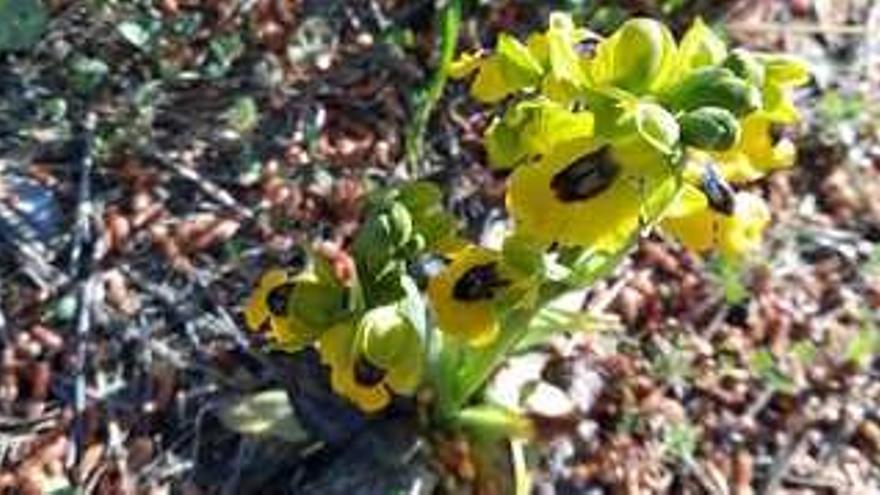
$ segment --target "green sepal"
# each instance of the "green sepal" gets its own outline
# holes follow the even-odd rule
[[[502,73],[506,81],[512,86],[521,88],[535,86],[540,82],[544,69],[531,53],[525,45],[521,43],[512,36],[502,33],[497,40],[496,51]]]
[[[724,41],[698,17],[682,38],[679,48],[679,68],[683,70],[689,70],[705,66],[712,66],[721,63],[727,55],[727,48]]]
[[[685,145],[705,150],[720,151],[728,150],[736,144],[740,138],[741,131],[739,123],[735,116],[728,110],[717,107],[703,107],[696,110],[683,114],[679,119],[683,141]]]

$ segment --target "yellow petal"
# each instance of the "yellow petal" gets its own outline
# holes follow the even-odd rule
[[[461,79],[466,77],[479,68],[484,59],[480,52],[465,52],[456,60],[451,63],[448,72],[449,77],[456,79]]]

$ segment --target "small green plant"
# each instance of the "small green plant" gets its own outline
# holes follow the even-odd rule
[[[445,211],[441,190],[425,182],[413,182],[374,193],[368,202],[364,222],[351,247],[355,274],[342,280],[323,257],[314,255],[305,267],[266,272],[247,305],[245,316],[249,327],[266,333],[275,347],[292,352],[314,346],[329,369],[332,389],[370,415],[384,409],[395,396],[412,396],[418,389],[428,390],[425,428],[492,432],[506,436],[530,436],[529,418],[484,402],[480,393],[498,366],[513,353],[553,335],[545,323],[554,299],[588,286],[614,269],[642,234],[655,229],[699,253],[717,252],[731,267],[757,249],[771,216],[762,197],[735,187],[793,163],[793,143],[772,138],[771,126],[797,120],[788,90],[809,80],[806,66],[791,57],[729,48],[699,19],[678,43],[664,25],[646,17],[627,21],[606,39],[578,26],[566,14],[553,13],[548,28],[523,41],[502,33],[493,49],[467,53],[449,65],[449,77],[469,80],[472,97],[498,111],[484,136],[491,167],[511,170],[506,203],[513,224],[500,250],[481,246],[460,236],[455,218]],[[671,429],[668,442],[675,455],[686,456],[696,441],[692,428]],[[419,269],[431,258],[443,266],[423,278]],[[758,360],[759,371],[774,376],[772,358]]]

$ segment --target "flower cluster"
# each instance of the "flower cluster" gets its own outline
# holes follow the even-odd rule
[[[794,123],[798,116],[789,94],[790,88],[806,83],[809,77],[806,66],[791,57],[727,49],[725,43],[698,18],[678,44],[667,28],[657,21],[641,18],[629,20],[605,40],[575,25],[567,14],[552,14],[548,31],[531,35],[523,44],[511,36],[501,35],[494,50],[465,55],[453,66],[452,76],[462,78],[476,74],[470,87],[473,98],[488,104],[509,98],[511,102],[504,113],[493,121],[486,134],[486,146],[491,163],[498,168],[515,168],[508,193],[508,207],[519,235],[527,235],[545,245],[575,246],[613,253],[628,243],[636,232],[655,223],[695,251],[719,250],[724,257],[737,258],[756,248],[770,215],[760,196],[734,192],[731,184],[747,183],[794,162],[794,145],[788,140],[773,137],[773,125]]]
[[[652,19],[631,19],[606,39],[574,25],[569,15],[553,13],[546,31],[532,35],[524,42],[502,33],[494,49],[465,54],[450,67],[451,78],[471,78],[470,91],[475,100],[501,108],[484,135],[491,166],[511,170],[506,202],[513,226],[501,249],[486,248],[460,239],[438,188],[421,181],[374,193],[368,202],[364,223],[351,247],[357,275],[343,284],[318,256],[302,271],[272,270],[264,275],[244,312],[248,326],[267,333],[270,342],[288,352],[315,345],[329,369],[332,389],[369,413],[385,408],[395,395],[410,395],[425,381],[436,390],[441,414],[473,418],[462,409],[505,355],[531,336],[530,322],[555,297],[593,282],[626,253],[638,236],[655,227],[699,253],[715,252],[733,261],[758,248],[770,214],[761,196],[735,188],[794,163],[794,145],[775,134],[776,126],[795,123],[798,117],[789,92],[809,79],[806,67],[795,58],[731,49],[698,19],[678,43],[666,27]]]

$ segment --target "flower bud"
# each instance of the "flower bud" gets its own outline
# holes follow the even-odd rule
[[[765,68],[751,53],[744,49],[733,49],[722,63],[722,67],[729,69],[737,76],[753,84],[757,87],[763,87],[765,78]]]
[[[668,99],[670,104],[676,108],[687,111],[693,110],[707,106],[721,107],[730,111],[739,118],[761,107],[762,96],[759,90],[752,84],[737,77],[730,69],[715,67],[707,67],[695,70],[673,89]]]
[[[393,368],[405,354],[420,352],[418,335],[415,329],[408,319],[403,316],[396,305],[387,305],[370,310],[360,320],[358,330],[360,337],[359,351],[365,358],[378,367],[385,369]]]
[[[600,85],[612,85],[637,94],[643,93],[663,86],[671,74],[675,56],[675,41],[668,29],[660,23],[652,19],[644,18],[636,18],[626,22],[609,38],[599,44],[596,51],[596,55],[590,63],[593,79]]]
[[[387,217],[389,221],[389,236],[396,248],[405,244],[411,239],[413,231],[413,221],[411,215],[406,207],[398,202],[393,202],[390,207],[387,213]]]
[[[706,150],[721,151],[727,150],[734,146],[740,137],[740,125],[735,116],[727,109],[716,107],[703,107],[685,114],[679,118],[683,142],[687,145]]]

